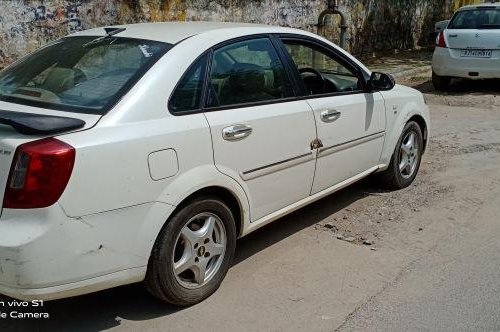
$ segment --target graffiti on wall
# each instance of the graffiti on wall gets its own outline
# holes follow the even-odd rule
[[[24,55],[49,42],[67,34],[100,25],[107,25],[122,22],[134,22],[133,12],[128,11],[121,17],[116,1],[91,1],[87,0],[73,1],[56,0],[52,1],[29,1],[13,0],[13,1],[0,1],[0,67]]]

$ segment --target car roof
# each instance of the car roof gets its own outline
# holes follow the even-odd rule
[[[500,8],[500,2],[493,2],[495,3],[489,2],[485,2],[485,3],[469,5],[462,7],[458,10],[463,10],[474,9],[484,7],[497,7],[497,9]]]
[[[106,33],[104,28],[123,28],[127,29],[116,36],[157,41],[173,44],[175,44],[187,38],[197,35],[216,30],[221,30],[229,29],[233,30],[235,29],[246,30],[250,33],[258,31],[257,33],[263,33],[263,28],[269,33],[290,32],[291,29],[287,28],[265,25],[242,23],[210,22],[161,22],[157,23],[145,23],[122,25],[110,26],[90,29],[75,33],[69,36],[104,36]],[[300,32],[300,30],[292,29],[296,32]]]
[[[285,33],[314,37],[328,43],[332,43],[324,38],[315,34],[299,29],[259,24],[218,22],[212,22],[193,21],[189,22],[171,22],[143,23],[102,27],[82,31],[69,35],[70,37],[75,36],[93,36],[98,37],[106,35],[105,28],[127,28],[116,36],[157,41],[172,44],[176,44],[190,37],[197,36],[202,37],[203,34],[207,34],[215,31],[217,35],[224,36],[229,35],[236,36],[242,36],[254,34],[278,33],[287,34]],[[338,51],[350,58],[368,74],[372,73],[367,67],[347,52],[336,45],[332,44]]]

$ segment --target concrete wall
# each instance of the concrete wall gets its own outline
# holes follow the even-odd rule
[[[0,0],[0,68],[8,63],[48,42],[72,32],[99,26],[126,23],[154,21],[185,20],[195,20],[253,22],[289,26],[316,31],[317,16],[327,5],[327,0],[157,0],[101,0],[97,1],[83,0],[75,1],[53,0]],[[390,49],[409,49],[430,44],[434,22],[446,18],[457,3],[471,2],[477,0],[339,0],[341,8],[347,13],[349,21],[348,49],[356,54]],[[324,31],[325,35],[335,41],[338,37],[338,29],[329,28]],[[337,24],[334,19],[330,24]]]
[[[484,2],[484,0],[453,0],[452,3],[452,9],[455,10],[459,9],[461,7],[466,5],[477,4]]]

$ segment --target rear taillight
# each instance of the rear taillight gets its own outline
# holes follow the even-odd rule
[[[53,138],[48,138],[23,144],[17,148],[14,157],[6,186],[3,205],[4,208],[22,209],[39,208],[47,207],[54,204],[59,198],[63,192],[68,182],[71,175],[75,159],[75,149],[71,146],[63,142]]]
[[[436,41],[436,46],[442,48],[447,48],[445,37],[444,31],[441,31],[438,35]]]

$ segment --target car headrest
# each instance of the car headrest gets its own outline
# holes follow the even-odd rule
[[[43,84],[44,88],[56,94],[66,90],[74,86],[75,82],[75,72],[73,69],[57,67],[53,67],[49,72]]]
[[[233,91],[246,92],[251,92],[260,91],[264,89],[265,81],[265,72],[263,68],[257,65],[248,63],[238,63],[233,66],[230,74],[229,79],[230,86]]]
[[[484,13],[480,13],[477,17],[477,23],[478,27],[482,25],[486,25],[490,23],[490,18],[488,14]]]

